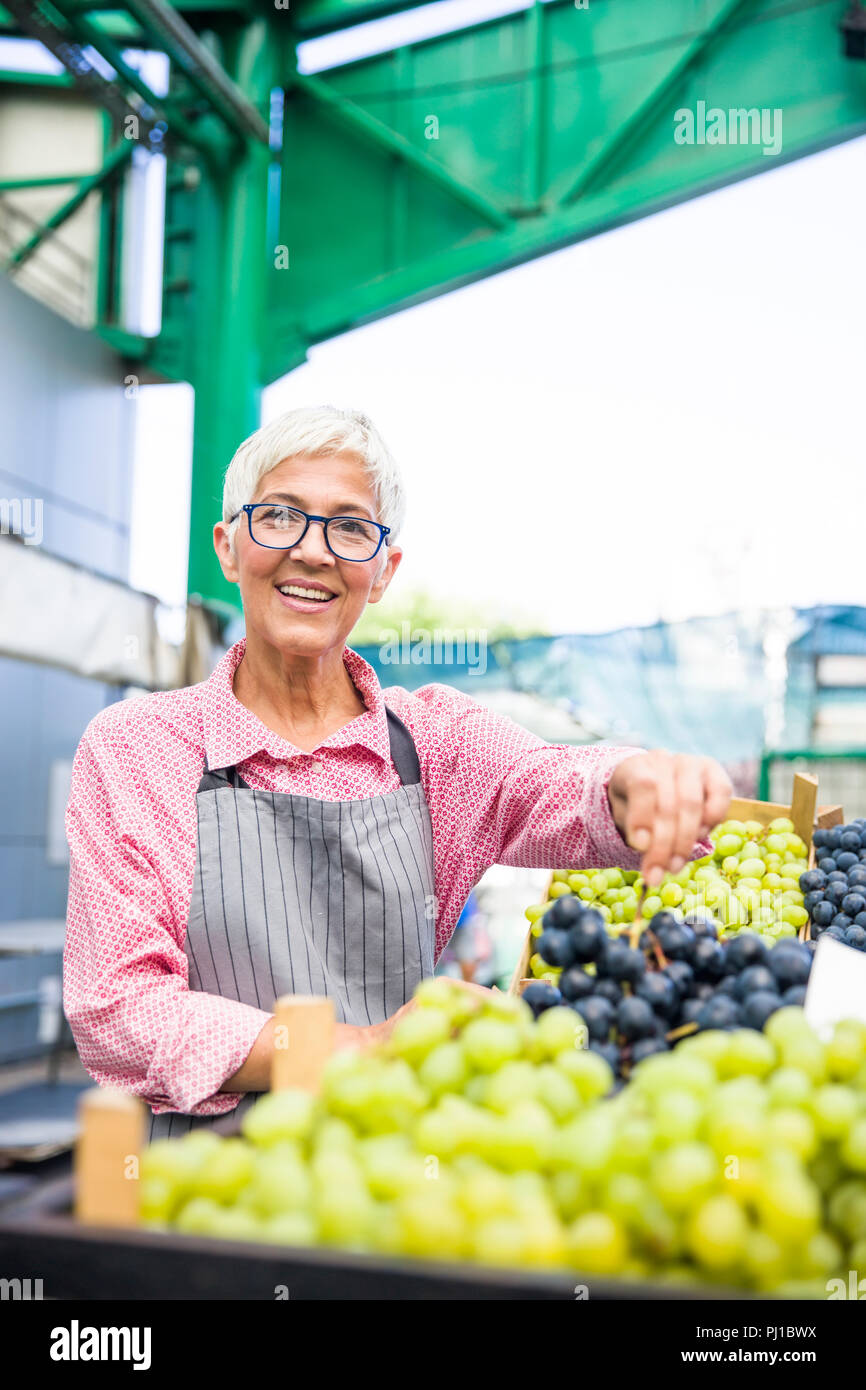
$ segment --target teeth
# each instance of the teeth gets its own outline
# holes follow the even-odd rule
[[[278,590],[283,594],[295,596],[306,599],[311,599],[319,601],[326,601],[334,596],[321,590],[304,588],[298,585],[280,585]]]

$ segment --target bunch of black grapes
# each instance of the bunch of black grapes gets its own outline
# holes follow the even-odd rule
[[[812,937],[816,939],[825,933],[830,937],[859,950],[866,950],[866,819],[859,818],[843,826],[816,830],[813,836],[818,867],[801,874],[799,885],[804,894],[804,905],[810,916]]]
[[[533,981],[522,995],[536,1016],[555,1005],[572,1006],[586,1024],[589,1048],[602,1054],[620,1077],[647,1056],[670,1049],[676,1042],[668,1036],[687,1025],[696,1025],[697,1030],[750,1027],[760,1031],[771,1014],[784,1005],[803,1005],[815,944],[783,939],[770,950],[757,934],[743,930],[724,944],[718,940],[718,924],[707,914],[693,913],[681,920],[669,912],[658,912],[641,935],[638,949],[629,946],[627,938],[611,938],[600,912],[583,906],[576,898],[562,896],[547,910],[537,950],[547,964],[563,969],[557,986],[545,981]],[[656,969],[660,953],[666,964]]]

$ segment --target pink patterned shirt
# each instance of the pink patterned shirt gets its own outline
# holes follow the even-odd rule
[[[368,707],[310,753],[299,750],[264,724],[234,696],[232,680],[247,645],[243,638],[226,652],[209,678],[196,685],[113,703],[90,720],[76,752],[65,822],[71,856],[64,972],[64,1006],[83,1063],[95,1081],[135,1092],[159,1111],[175,1110],[210,1116],[234,1109],[241,1096],[218,1089],[242,1065],[270,1014],[241,1002],[189,989],[184,941],[196,863],[196,793],[206,755],[213,769],[237,763],[250,787],[328,800],[370,797],[394,791],[400,782],[390,760],[385,699],[415,738],[433,829],[436,894],[436,957],[442,952],[472,886],[493,863],[528,867],[612,865],[635,869],[641,857],[624,843],[615,827],[606,792],[615,765],[639,749],[627,747],[551,745],[448,685],[433,683],[411,693],[398,685],[383,691],[371,666],[348,647],[343,662]]]

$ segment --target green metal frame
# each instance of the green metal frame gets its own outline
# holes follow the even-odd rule
[[[866,761],[866,746],[835,749],[808,748],[804,749],[765,750],[762,754],[760,764],[758,795],[759,800],[769,801],[771,766],[775,762],[786,762],[803,761],[807,762],[828,761]]]
[[[234,613],[240,601],[219,570],[210,535],[220,507],[222,474],[235,448],[258,423],[261,388],[303,362],[311,344],[612,228],[866,132],[866,65],[844,59],[838,28],[846,0],[659,0],[595,0],[585,9],[554,0],[317,74],[297,73],[297,43],[410,7],[391,0],[291,0],[290,10],[259,0],[188,0],[169,8],[160,0],[25,0],[32,7],[47,2],[69,41],[95,48],[113,68],[124,101],[167,124],[167,180],[162,329],[148,342],[128,333],[120,317],[119,252],[123,223],[117,102],[108,125],[113,166],[76,179],[75,192],[16,254],[17,265],[93,191],[102,190],[97,333],[155,376],[194,384],[195,404],[189,595]],[[674,110],[700,100],[725,108],[771,107],[785,112],[784,151],[771,160],[756,146],[677,147],[671,134]],[[167,52],[171,74],[168,96],[158,97],[122,57],[127,45]],[[267,143],[271,95],[284,89],[282,150]],[[73,79],[0,74],[0,81],[69,88]],[[0,183],[0,193],[55,183],[55,179]],[[279,210],[272,205],[277,165],[281,189]],[[0,9],[0,32],[11,32],[9,16]],[[288,273],[276,252],[289,250]]]

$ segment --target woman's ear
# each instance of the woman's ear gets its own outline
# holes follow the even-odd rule
[[[395,545],[387,548],[387,560],[379,576],[374,582],[369,593],[367,603],[378,603],[384,595],[403,556],[403,552],[401,548]]]
[[[239,575],[236,558],[232,550],[229,539],[229,523],[220,522],[214,526],[213,535],[214,546],[224,577],[230,582],[239,583]]]

